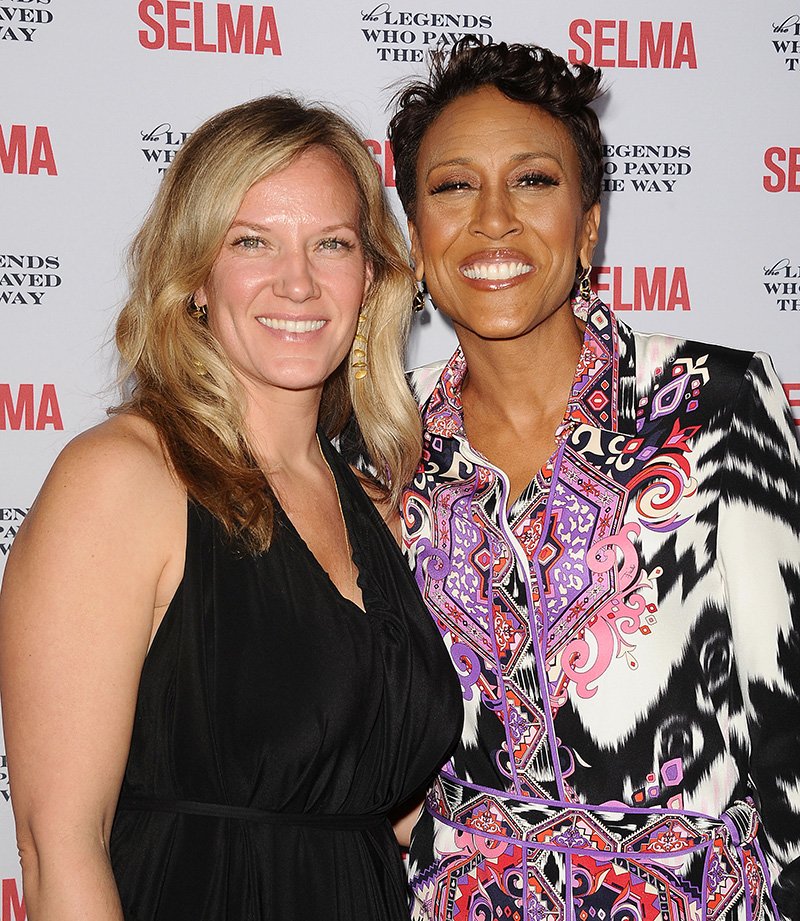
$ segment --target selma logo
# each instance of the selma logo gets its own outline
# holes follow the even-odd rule
[[[24,508],[0,507],[0,558],[8,555],[12,544],[29,509]],[[0,794],[8,801],[8,785],[7,772],[5,762],[5,755],[0,754]]]
[[[7,878],[0,881],[0,921],[26,921],[27,916],[23,897],[20,886],[15,878]],[[5,755],[2,755],[3,761],[5,761]]]
[[[42,384],[41,392],[36,394],[32,383],[18,385],[16,395],[8,383],[0,383],[0,431],[11,430],[41,431],[48,427],[58,430],[64,429],[55,384]]]
[[[364,144],[373,157],[378,172],[385,187],[390,188],[395,188],[395,173],[393,152],[389,140],[380,141],[371,139],[366,139]]]
[[[575,64],[591,64],[596,67],[649,68],[679,69],[683,67],[697,69],[697,61],[692,22],[677,23],[645,21],[634,23],[624,20],[596,20],[576,19],[569,24],[569,36],[576,46],[568,51],[568,62]]]
[[[800,426],[800,382],[796,383],[784,383],[783,385],[789,405],[792,410],[792,415],[796,426]]]
[[[0,6],[0,41],[15,42],[34,42],[38,28],[53,21],[53,14],[48,10],[38,8],[49,4],[51,0],[36,0],[33,6],[30,0],[17,0],[16,4],[13,0],[11,4]]]
[[[770,147],[764,153],[764,164],[771,175],[763,175],[763,188],[769,192],[800,192],[800,147],[783,148],[779,147]]]
[[[141,0],[138,8],[140,20],[147,28],[138,32],[139,41],[142,47],[153,50],[165,47],[169,50],[262,55],[268,52],[273,55],[282,55],[278,30],[272,5],[259,7],[242,4],[234,15],[231,3],[214,4],[189,0]]]
[[[792,71],[800,71],[800,14],[793,14],[780,23],[773,23],[772,30],[774,34],[781,37],[773,39],[772,43],[776,54],[783,57],[787,70]]]
[[[0,305],[31,306],[43,306],[43,299],[50,290],[60,286],[62,282],[61,276],[52,270],[58,269],[60,264],[58,257],[29,254],[20,255],[0,254]]]
[[[670,268],[663,266],[649,267],[597,266],[592,271],[593,284],[597,292],[617,311],[658,311],[691,310],[685,267]],[[608,296],[604,298],[602,292],[608,292]]]
[[[5,174],[36,175],[44,170],[49,175],[57,175],[57,168],[48,128],[43,126],[37,126],[32,129],[24,125],[12,125],[7,129],[0,125],[0,166]]]

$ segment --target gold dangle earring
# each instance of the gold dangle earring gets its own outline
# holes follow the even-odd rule
[[[191,295],[187,304],[187,311],[190,317],[197,322],[203,325],[207,323],[207,304],[195,304],[194,295]],[[192,358],[191,362],[195,371],[200,377],[204,377],[208,374],[208,370],[203,362],[196,358]]]
[[[365,378],[368,372],[367,363],[367,343],[366,322],[363,312],[359,314],[357,329],[354,339],[351,355],[351,364],[355,380],[361,380]]]
[[[579,280],[579,294],[582,300],[590,301],[592,293],[591,280],[591,271],[592,267],[590,263],[583,271]]]
[[[195,320],[202,323],[207,321],[207,304],[196,304],[192,294],[187,305],[187,310],[190,316]]]

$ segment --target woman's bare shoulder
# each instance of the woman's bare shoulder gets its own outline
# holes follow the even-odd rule
[[[101,466],[105,463],[123,464],[127,469],[129,465],[140,466],[166,467],[166,460],[156,428],[147,420],[131,413],[122,413],[111,417],[78,435],[69,442],[59,457],[59,462],[70,463],[77,460],[93,463]]]
[[[152,515],[163,521],[168,516],[181,517],[185,508],[185,490],[174,476],[154,426],[143,418],[128,414],[121,414],[110,418],[72,439],[61,452],[51,470],[28,517],[32,522],[41,517],[56,521],[71,520],[75,523],[92,520],[95,524],[106,525],[115,530]]]
[[[169,601],[181,577],[186,535],[186,494],[169,469],[154,429],[143,420],[120,416],[107,421],[77,436],[63,449],[18,532],[7,563],[3,584],[3,608],[15,617],[32,618],[37,608],[55,623],[63,614],[64,623],[71,623],[81,611],[90,621],[121,628],[117,618],[129,619],[134,628],[152,636],[155,614]]]
[[[129,413],[116,415],[78,435],[67,444],[58,457],[49,478],[64,486],[71,482],[89,486],[95,491],[108,487],[121,489],[123,493],[148,487],[162,489],[179,488],[155,427],[143,418]]]

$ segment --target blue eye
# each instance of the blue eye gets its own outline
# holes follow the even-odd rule
[[[259,237],[251,236],[243,236],[233,241],[233,246],[248,250],[254,250],[260,247],[263,241]]]
[[[349,250],[353,249],[353,244],[346,240],[335,237],[323,239],[319,245],[322,250],[335,251],[342,249]]]

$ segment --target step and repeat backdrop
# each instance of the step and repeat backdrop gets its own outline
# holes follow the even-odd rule
[[[800,426],[800,3],[790,2],[610,0],[543,2],[539,0],[277,0],[270,4],[204,0],[115,0],[0,0],[0,572],[17,532],[56,453],[75,433],[100,420],[114,398],[113,321],[125,293],[124,252],[169,164],[192,129],[216,111],[253,97],[283,90],[332,104],[358,124],[397,211],[391,150],[386,139],[387,105],[400,80],[424,71],[427,52],[470,32],[489,40],[533,42],[551,47],[571,60],[603,67],[608,94],[598,103],[605,139],[604,224],[594,275],[599,292],[630,325],[771,352]],[[3,748],[0,740],[0,921],[25,919]],[[416,319],[407,362],[411,366],[447,357],[455,345],[452,329],[429,307]]]

